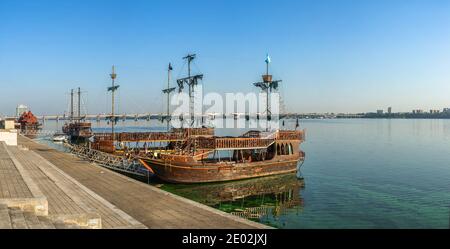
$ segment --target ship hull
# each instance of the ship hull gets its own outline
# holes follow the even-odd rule
[[[279,160],[273,160],[248,163],[211,163],[187,165],[179,164],[169,164],[159,159],[149,159],[145,158],[141,159],[141,162],[152,171],[158,177],[164,181],[175,183],[197,183],[220,182],[247,179],[267,176],[291,173],[297,172],[299,163],[303,161],[303,157],[295,159]]]

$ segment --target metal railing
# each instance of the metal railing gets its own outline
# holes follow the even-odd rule
[[[197,149],[220,150],[228,150],[243,149],[256,148],[254,149],[261,148],[266,148],[275,142],[275,139],[248,138],[236,137],[238,138],[196,138]]]
[[[66,145],[71,153],[85,160],[96,163],[102,166],[110,169],[135,175],[147,177],[149,173],[145,168],[132,158],[127,159],[127,158],[103,152],[97,150],[91,149],[85,146],[81,146],[73,144],[66,144]]]

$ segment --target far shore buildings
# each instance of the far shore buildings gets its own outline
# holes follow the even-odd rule
[[[443,108],[443,110],[442,111],[438,109],[430,109],[429,112],[425,111],[421,109],[416,109],[412,110],[411,114],[420,114],[424,113],[435,114],[439,114],[441,113],[446,114],[450,114],[450,108]]]

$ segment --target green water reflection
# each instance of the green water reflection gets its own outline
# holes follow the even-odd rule
[[[272,176],[246,180],[221,183],[186,185],[162,185],[162,189],[232,214],[244,218],[268,224],[274,226],[279,226],[268,221],[275,219],[283,215],[288,211],[292,211],[301,212],[304,203],[301,197],[301,191],[305,186],[305,181],[294,173],[276,176]]]

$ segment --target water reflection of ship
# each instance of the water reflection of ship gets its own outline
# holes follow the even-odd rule
[[[188,187],[184,190],[196,195],[200,202],[205,204],[222,210],[237,216],[249,219],[259,219],[263,217],[271,215],[277,217],[284,214],[289,210],[295,209],[300,212],[304,204],[300,192],[305,186],[304,180],[297,178],[296,174],[290,174],[260,178],[216,184],[211,184],[192,186]]]
[[[300,198],[299,191],[295,193],[295,189],[290,189],[285,192],[275,193],[271,194],[274,196],[269,196],[269,198],[275,198],[275,202],[271,203],[264,203],[264,197],[268,197],[263,195],[262,200],[263,204],[258,207],[245,207],[244,209],[232,211],[231,214],[241,217],[249,219],[261,219],[259,218],[269,215],[273,215],[275,218],[284,214],[289,210],[296,208],[298,212],[303,206],[303,199]],[[300,191],[300,188],[296,189]]]

